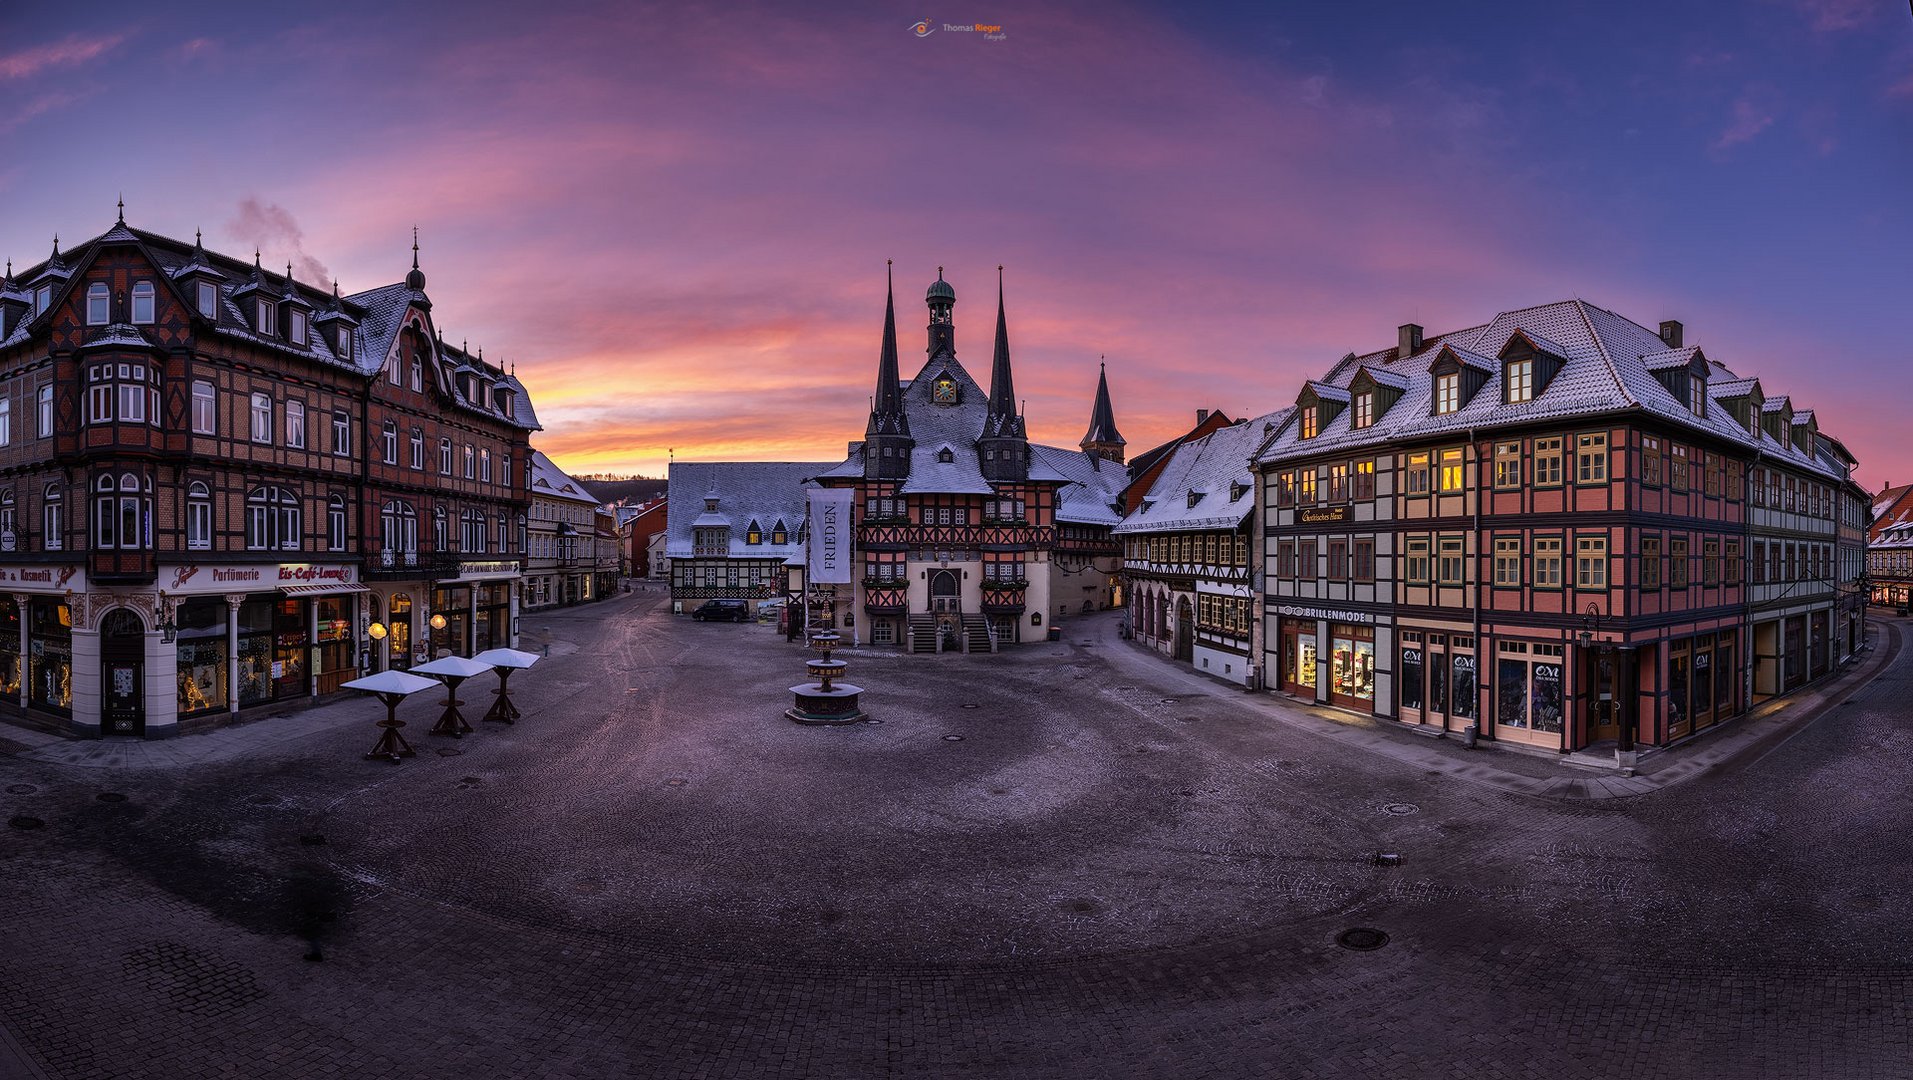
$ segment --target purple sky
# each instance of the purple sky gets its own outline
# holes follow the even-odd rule
[[[669,447],[681,458],[834,458],[861,432],[879,345],[884,259],[896,259],[905,376],[921,361],[922,291],[942,264],[958,292],[958,355],[987,380],[995,265],[1005,264],[1012,348],[1033,438],[1072,446],[1085,429],[1099,354],[1107,354],[1117,419],[1134,452],[1186,429],[1199,406],[1249,415],[1280,406],[1344,352],[1386,347],[1406,320],[1437,332],[1488,321],[1496,312],[1578,295],[1648,325],[1676,317],[1707,353],[1809,408],[1862,459],[1862,482],[1913,481],[1905,435],[1913,341],[1913,19],[1901,4],[1856,0],[1758,0],[1712,5],[1424,5],[1169,6],[1012,4],[681,6],[457,3],[286,5],[0,5],[0,256],[23,266],[107,228],[123,191],[130,224],[246,254],[354,292],[401,278],[417,223],[440,328],[519,367],[547,428],[538,444],[567,469],[660,472]],[[1003,41],[943,26],[1000,24]]]

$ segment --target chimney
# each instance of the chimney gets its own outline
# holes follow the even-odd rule
[[[1196,412],[1196,423],[1199,428],[1210,417],[1210,410],[1203,408],[1199,408]]]
[[[1684,339],[1683,330],[1683,324],[1675,320],[1665,320],[1660,323],[1660,337],[1669,348],[1682,348]]]
[[[1398,329],[1398,348],[1397,359],[1407,358],[1422,349],[1424,328],[1417,324],[1410,323],[1401,325]]]

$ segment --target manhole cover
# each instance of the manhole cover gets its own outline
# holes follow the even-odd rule
[[[961,706],[962,709],[973,710],[980,708],[979,703],[963,703]]]
[[[460,749],[446,747],[448,748],[440,748],[436,750],[438,756],[449,758],[459,756],[463,753]]]
[[[17,795],[25,795],[35,793],[38,789],[34,785],[26,784],[14,784],[9,786],[5,789],[7,793]]]
[[[114,792],[103,792],[96,795],[98,801],[109,803],[124,803],[128,801],[128,796],[122,793]]]
[[[687,785],[688,780],[684,778],[675,778],[670,778],[665,781],[666,786],[675,787],[683,787]]]
[[[949,734],[942,736],[943,741],[952,742],[956,742],[963,741],[965,737],[961,735]]]
[[[10,818],[8,824],[14,828],[28,830],[42,828],[45,823],[41,818],[24,815],[17,815]]]
[[[1415,804],[1405,803],[1392,803],[1382,806],[1383,812],[1391,815],[1402,816],[1411,815],[1417,813],[1419,808]]]
[[[1341,947],[1356,951],[1372,951],[1386,945],[1389,939],[1386,933],[1374,928],[1351,928],[1338,935],[1337,942]]]

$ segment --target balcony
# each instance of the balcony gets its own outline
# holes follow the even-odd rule
[[[361,569],[361,579],[368,581],[407,581],[433,579],[456,576],[458,572],[458,557],[454,554],[383,550],[367,554]]]

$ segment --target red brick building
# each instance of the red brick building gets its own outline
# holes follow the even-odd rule
[[[182,720],[308,700],[363,672],[420,657],[430,615],[445,615],[439,647],[463,652],[511,642],[529,434],[538,426],[516,378],[436,339],[418,260],[404,282],[351,297],[188,244],[119,223],[103,235],[0,282],[0,582],[0,696],[32,714],[82,733],[172,734]]]

